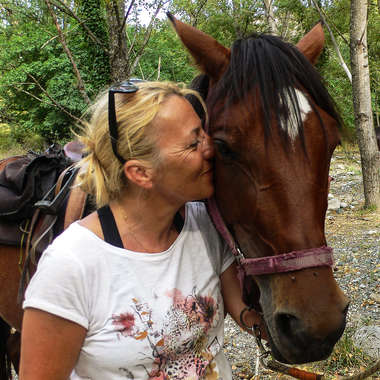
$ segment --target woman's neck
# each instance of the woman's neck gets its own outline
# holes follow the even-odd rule
[[[167,250],[173,243],[178,236],[178,232],[173,223],[175,214],[178,212],[178,207],[168,204],[156,198],[140,194],[137,196],[125,196],[120,200],[111,202],[110,206],[114,215],[119,232],[125,248],[133,251],[146,252],[161,252]]]

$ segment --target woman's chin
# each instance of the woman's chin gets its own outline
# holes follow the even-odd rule
[[[211,198],[214,194],[214,186],[212,185],[206,192],[205,190],[205,195],[200,199],[206,199]]]

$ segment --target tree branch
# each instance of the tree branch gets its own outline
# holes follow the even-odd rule
[[[47,90],[43,88],[43,87],[33,75],[29,73],[26,74],[32,79],[32,80],[48,98],[52,103],[52,105],[59,109],[66,114],[76,121],[83,125],[83,121],[74,115],[73,115],[68,111],[61,105],[53,99],[47,91]],[[28,94],[32,96],[42,102],[48,103],[30,93]],[[22,90],[23,92],[28,93],[26,90]]]
[[[63,34],[51,5],[49,0],[45,0],[45,2],[57,29],[62,46],[71,63],[76,77],[78,82],[78,89],[82,95],[83,98],[88,105],[91,103],[91,102],[85,90],[85,88],[83,80],[71,53],[67,45]]]
[[[265,13],[269,26],[270,30],[270,34],[276,35],[280,34],[278,32],[278,30],[274,16],[273,11],[273,6],[272,8],[273,2],[273,0],[263,0],[264,5],[264,9]]]
[[[58,9],[72,17],[76,20],[77,20],[79,24],[83,27],[88,34],[92,41],[94,42],[102,48],[106,54],[110,54],[107,48],[102,41],[99,40],[89,28],[84,21],[81,20],[65,3],[61,0],[54,0],[51,4],[58,8]],[[58,2],[61,6],[60,6],[54,2]]]
[[[158,81],[160,79],[161,63],[161,56],[159,56],[158,65],[157,71],[157,75],[156,80]]]
[[[133,5],[135,2],[135,0],[132,0],[128,9],[124,17],[123,23],[121,27],[121,32],[125,26],[126,22],[127,19],[129,15]]]
[[[207,0],[203,0],[203,2],[200,2],[200,4],[198,8],[195,12],[194,17],[194,19],[191,26],[196,27],[198,23],[198,18],[202,10],[205,6],[207,2]]]
[[[155,20],[158,14],[161,9],[169,0],[164,0],[166,1],[159,1],[158,5],[152,17],[145,33],[144,41],[143,42],[139,50],[136,55],[136,57],[133,63],[130,67],[129,73],[132,74],[140,60],[145,47],[147,44],[149,40],[150,36],[152,32],[154,20]]]
[[[331,21],[331,17],[329,21],[330,22],[334,29],[339,35],[342,39],[347,45],[348,47],[350,46],[349,42],[345,37],[339,30],[334,23],[334,22]],[[321,8],[321,13],[322,11],[325,17],[326,20],[327,18],[326,12],[322,9]]]
[[[323,13],[315,0],[312,0],[312,1],[320,16],[323,22],[326,26],[329,32],[333,45],[338,57],[340,64],[344,70],[351,83],[352,83],[352,76],[350,71],[345,63],[343,58],[341,54],[333,33],[326,20]]]

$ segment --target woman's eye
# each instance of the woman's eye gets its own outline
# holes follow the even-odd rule
[[[200,140],[197,140],[195,141],[188,146],[192,149],[196,149],[200,143]]]
[[[232,160],[236,158],[236,155],[234,151],[232,151],[226,142],[222,140],[216,139],[214,141],[215,147],[217,151],[222,157],[223,159],[228,160]]]

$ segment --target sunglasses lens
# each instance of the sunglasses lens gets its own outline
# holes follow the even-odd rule
[[[133,93],[137,91],[138,89],[138,87],[132,83],[128,82],[125,82],[111,88],[110,91],[114,92],[115,93]]]

